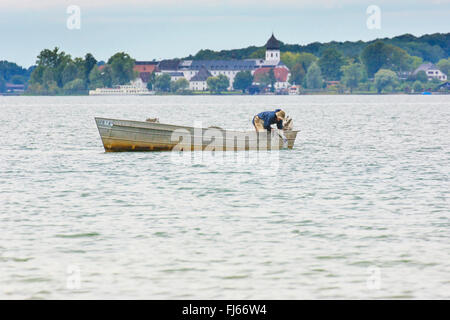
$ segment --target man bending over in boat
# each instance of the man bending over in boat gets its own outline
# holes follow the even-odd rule
[[[271,132],[272,128],[271,125],[276,124],[278,129],[278,133],[282,138],[284,143],[287,144],[287,139],[282,131],[283,127],[283,121],[285,118],[285,112],[279,108],[274,111],[268,111],[262,112],[254,116],[252,122],[257,132],[261,132],[266,131]]]
[[[280,109],[276,109],[275,111],[268,111],[262,112],[254,116],[252,122],[257,132],[265,131],[266,130],[270,132],[271,132],[271,126],[272,124],[276,124],[278,129],[281,130],[283,129],[283,121],[285,118],[285,113],[284,111]]]

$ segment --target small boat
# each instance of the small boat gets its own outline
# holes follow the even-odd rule
[[[224,151],[232,150],[236,151],[241,150],[277,150],[285,148],[292,149],[297,135],[298,131],[294,130],[284,130],[284,134],[287,140],[285,142],[277,133],[246,131],[226,130],[218,127],[200,128],[174,125],[143,121],[122,120],[96,117],[95,120],[106,152],[135,151],[168,151],[172,150],[187,151]]]

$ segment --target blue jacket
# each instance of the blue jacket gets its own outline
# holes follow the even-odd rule
[[[280,111],[282,109],[277,109],[274,111],[267,111],[257,114],[258,117],[264,121],[264,129],[271,131],[271,125],[276,123],[278,129],[283,129],[283,120],[277,121],[276,112]]]

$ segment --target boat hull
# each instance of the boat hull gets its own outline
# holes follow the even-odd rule
[[[243,150],[278,150],[286,147],[290,149],[293,148],[296,137],[298,131],[285,131],[285,135],[287,139],[287,144],[283,144],[282,139],[277,135],[265,132],[224,130],[220,128],[198,128],[146,122],[103,118],[95,118],[96,123],[106,152],[143,151],[169,151],[173,150],[186,151],[225,151],[232,150],[236,151]]]

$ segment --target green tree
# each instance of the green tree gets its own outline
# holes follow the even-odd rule
[[[242,90],[243,94],[252,85],[253,81],[253,77],[250,71],[241,71],[236,74],[236,75],[233,82],[233,88],[236,90]]]
[[[55,78],[55,73],[53,70],[53,68],[47,67],[46,69],[45,67],[42,77],[42,83],[47,89],[49,84],[49,83],[54,82],[56,83]]]
[[[60,65],[66,60],[66,56],[68,56],[62,51],[60,52],[58,47],[56,47],[52,50],[48,49],[43,49],[37,57],[36,64],[39,66],[49,67],[52,68],[56,68]]]
[[[84,59],[80,57],[77,57],[73,59],[73,63],[75,64],[77,70],[77,74],[75,78],[84,79],[82,80],[88,81],[89,75],[88,73],[86,76],[85,67],[85,61]]]
[[[58,87],[62,87],[63,83],[62,79],[62,75],[63,71],[67,64],[72,61],[70,56],[63,51],[59,51],[59,47],[55,47],[53,50],[45,49],[41,51],[37,58],[36,63],[38,67],[33,71],[33,73],[37,70],[42,73],[42,78],[45,74],[45,70],[52,70],[53,75],[52,78],[57,84]],[[46,87],[46,82],[48,81],[48,77],[47,79],[40,79]],[[34,81],[39,79],[39,76],[33,78]]]
[[[37,83],[30,83],[28,87],[27,92],[34,94],[41,95],[46,93],[46,91],[44,87],[40,83],[36,82]]]
[[[109,88],[113,87],[113,74],[112,67],[109,65],[105,65],[101,71],[100,69],[100,75],[101,75],[104,86]]]
[[[103,88],[105,87],[109,88],[112,87],[112,73],[111,68],[109,65],[105,65],[101,71],[98,67],[94,67],[91,71],[89,77],[89,86],[88,84],[89,89]]]
[[[422,82],[421,82],[417,80],[417,81],[414,82],[413,87],[414,92],[421,92],[423,91],[423,87]]]
[[[264,47],[261,47],[251,53],[248,57],[248,58],[253,59],[264,59],[265,57],[265,51],[266,51]]]
[[[178,83],[177,84],[177,88],[178,86],[177,92],[184,91],[186,91],[189,87],[189,82],[188,80],[184,78],[181,78],[174,82]]]
[[[269,87],[271,92],[275,92],[275,88],[276,78],[272,67],[268,72],[262,74],[257,77],[257,82],[258,80],[259,84],[261,90],[267,87]]]
[[[61,93],[61,90],[56,81],[52,80],[46,83],[46,94],[52,95],[56,95]]]
[[[18,77],[20,77],[25,80],[21,83],[25,83],[28,79],[31,72],[19,66],[15,63],[10,62],[6,61],[0,61],[0,78],[3,78],[4,81],[9,82],[13,82],[13,78]]]
[[[41,66],[37,66],[32,72],[30,76],[30,84],[39,83],[43,84],[42,83],[42,81],[43,73],[45,69],[45,67]]]
[[[218,85],[217,90],[220,92],[227,91],[228,87],[230,86],[230,82],[228,77],[224,75],[220,74],[216,77],[218,78],[217,87]]]
[[[299,56],[300,58],[300,53],[295,53],[291,52],[287,51],[289,52],[282,52],[281,55],[280,60],[290,69],[292,69],[298,62]]]
[[[364,67],[361,64],[357,63],[351,63],[353,64],[342,66],[341,69],[343,74],[342,81],[350,90],[351,94],[353,91],[353,89],[357,88],[360,82],[365,79],[366,76]]]
[[[310,66],[314,63],[318,61],[318,58],[314,55],[310,53],[304,52],[302,53],[300,53],[299,58],[298,56],[297,63],[303,64],[302,65],[304,69],[304,70],[308,70]]]
[[[69,62],[65,67],[62,73],[61,77],[63,85],[75,79],[77,76],[78,71],[76,66],[75,63],[71,62]]]
[[[318,89],[323,87],[323,81],[320,68],[317,64],[318,63],[313,63],[308,69],[306,76],[306,85],[308,89]]]
[[[312,54],[307,52],[296,53],[290,52],[282,52],[281,55],[281,61],[290,69],[294,68],[295,65],[300,64],[303,68],[303,70],[307,70],[311,65],[313,63],[318,61],[318,58]]]
[[[414,82],[413,87],[414,92],[421,92],[423,91],[423,87],[422,82],[421,82],[417,80],[417,81]]]
[[[259,84],[260,90],[262,90],[270,85],[270,81],[268,73],[263,73],[265,74],[261,74],[256,77],[255,78],[255,82],[256,80]]]
[[[407,71],[412,69],[417,61],[413,58],[404,50],[389,44],[385,44],[383,41],[379,41],[367,46],[362,52],[361,59],[366,67],[367,72],[369,77],[372,77],[379,69],[388,69],[396,71]]]
[[[78,78],[66,83],[63,88],[64,93],[69,94],[80,93],[85,90],[86,85],[82,79],[81,79]]]
[[[11,77],[10,82],[14,84],[25,84],[27,82],[27,78],[24,76],[16,74]]]
[[[152,72],[149,77],[147,84],[147,89],[151,91],[152,90],[153,90],[154,85],[156,77],[156,76],[155,72]]]
[[[118,52],[108,59],[107,64],[111,66],[112,76],[112,81],[113,85],[123,85],[128,83],[136,78],[136,74],[133,69],[135,61],[127,54],[123,52]]]
[[[442,84],[442,83],[443,82],[438,79],[434,78],[428,83],[428,87],[430,91],[438,91],[439,89],[438,87]]]
[[[445,47],[449,48],[448,44],[439,46],[437,45],[432,45],[432,44],[440,41],[437,39],[431,39],[433,35],[424,36],[422,41],[414,37],[407,42],[395,44],[406,50],[409,54],[413,55],[418,56],[423,59],[434,63],[443,57],[447,56],[446,52]],[[443,38],[443,41],[449,43],[449,38],[447,35],[447,39]],[[424,38],[431,37],[428,39]]]
[[[386,69],[380,69],[375,75],[375,83],[377,90],[378,93],[380,93],[384,90],[386,90],[390,87],[393,89],[397,83],[397,78],[398,78],[396,73],[390,70]]]
[[[445,74],[450,78],[450,58],[446,59],[442,59],[437,63],[437,67]]]
[[[218,85],[217,90],[220,92],[227,91],[228,87],[230,87],[230,82],[228,77],[224,75],[220,74],[219,74],[217,78],[218,78],[217,87]]]
[[[4,93],[6,90],[6,82],[3,78],[3,77],[0,76],[0,93]]]
[[[303,83],[306,75],[305,69],[301,63],[296,63],[290,70],[291,76],[289,80],[290,83],[299,85]]]
[[[212,77],[208,77],[206,83],[207,81],[207,85],[208,89],[212,92],[215,92],[217,87],[217,77],[210,76]]]
[[[399,89],[400,90],[405,93],[410,93],[411,91],[411,83],[409,81],[405,81],[401,83]]]
[[[87,53],[85,56],[83,63],[83,70],[81,71],[84,71],[84,80],[85,78],[88,84],[89,82],[89,75],[93,68],[96,66],[97,62],[97,61],[91,53]]]
[[[419,57],[415,56],[410,56],[411,71],[417,69],[422,63],[423,65],[423,59]]]
[[[185,78],[181,78],[174,81],[173,80],[170,84],[170,88],[172,92],[177,92],[179,93],[185,91],[188,87],[189,89],[189,83]]]
[[[318,62],[322,74],[325,79],[331,81],[335,81],[340,80],[342,73],[341,68],[344,64],[344,58],[340,52],[333,48],[327,48],[323,53],[321,57]]]
[[[428,77],[425,71],[422,70],[420,71],[415,75],[415,79],[423,83],[429,82],[428,81]]]
[[[157,76],[156,76],[154,85],[156,90],[158,91],[167,92],[170,90],[171,86],[171,78],[169,74],[165,73],[162,74]]]
[[[210,77],[207,79],[207,83],[209,90],[213,93],[219,94],[224,91],[226,91],[230,84],[229,83],[229,78],[224,75],[220,74],[216,77]]]
[[[93,68],[90,73],[89,76],[89,89],[92,89],[101,88],[105,87],[103,81],[101,73],[99,69],[97,68]]]
[[[367,46],[363,51],[361,55],[361,59],[366,67],[367,71],[369,77],[372,77],[384,64],[386,60],[386,56],[385,49],[386,51],[386,46],[382,41],[378,41],[373,44]]]

